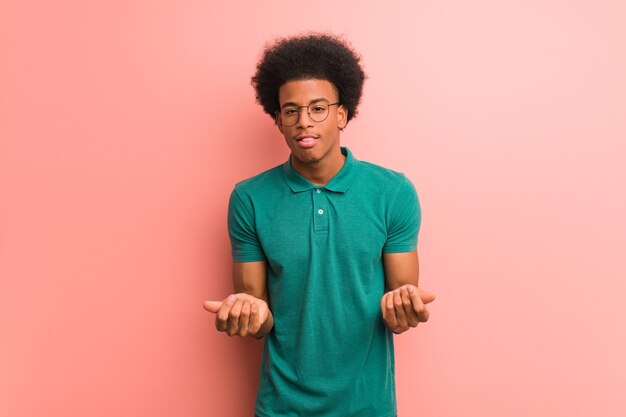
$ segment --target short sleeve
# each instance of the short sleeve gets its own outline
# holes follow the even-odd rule
[[[233,262],[246,262],[265,261],[266,258],[256,232],[254,214],[251,206],[242,199],[236,189],[231,192],[228,210],[228,228],[231,245]]]
[[[387,239],[383,248],[383,253],[406,252],[414,251],[417,247],[418,234],[421,222],[421,209],[418,197],[415,188],[409,179],[403,176],[403,181],[396,194],[392,199],[388,210],[387,225]]]

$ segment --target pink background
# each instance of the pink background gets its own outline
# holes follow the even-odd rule
[[[438,294],[429,323],[396,339],[399,416],[459,417],[576,416],[617,417],[626,415],[625,305],[626,190],[626,8],[622,1],[472,1],[322,2],[272,1],[239,3],[177,0],[55,1],[2,0],[0,12],[0,416],[251,416],[261,342],[229,338],[214,331],[212,317],[201,308],[203,300],[224,297],[231,291],[229,246],[225,221],[228,196],[235,182],[286,161],[287,149],[269,117],[256,105],[249,81],[263,44],[274,37],[312,29],[344,34],[361,54],[368,77],[360,112],[341,137],[356,157],[404,172],[414,181],[422,202],[423,220],[420,236],[421,285]]]

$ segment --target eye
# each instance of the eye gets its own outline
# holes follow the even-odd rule
[[[325,111],[326,109],[326,107],[321,105],[316,105],[318,106],[313,106],[312,111],[312,112],[317,113],[321,113]]]
[[[284,109],[283,110],[283,114],[287,116],[292,115],[298,112],[297,111],[295,108],[286,108]]]

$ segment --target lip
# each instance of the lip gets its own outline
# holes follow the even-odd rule
[[[319,139],[319,135],[307,134],[303,134],[305,135],[300,135],[295,138],[295,139],[297,142],[301,141],[301,140],[306,138]]]
[[[296,137],[295,140],[300,149],[309,149],[314,148],[317,143],[319,138],[320,137],[315,135],[309,134],[304,134],[306,135],[301,135]]]

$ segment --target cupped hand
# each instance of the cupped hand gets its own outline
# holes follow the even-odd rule
[[[425,304],[431,303],[436,298],[435,294],[422,290],[421,288],[410,284],[406,284],[384,294],[381,300],[381,308],[384,322],[391,331],[397,334],[402,333],[412,327],[416,327],[419,323],[428,321],[429,317],[429,312]]]
[[[232,294],[222,301],[204,301],[204,308],[208,311],[216,314],[215,325],[217,330],[226,333],[230,336],[251,336],[256,337],[269,315],[269,309],[267,303],[263,300],[245,293]]]

